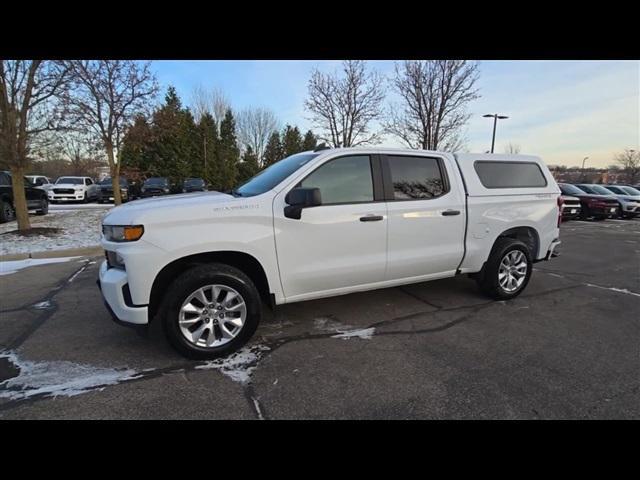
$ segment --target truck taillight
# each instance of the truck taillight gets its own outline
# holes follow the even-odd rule
[[[559,228],[561,224],[562,220],[562,212],[564,201],[561,195],[557,199],[558,210],[558,214],[557,227]]]

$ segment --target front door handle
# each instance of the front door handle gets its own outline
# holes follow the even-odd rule
[[[384,217],[383,216],[371,215],[366,215],[368,216],[360,217],[360,221],[363,222],[380,221],[384,219]]]
[[[459,215],[461,212],[458,210],[454,210],[450,209],[442,212],[442,215],[445,216],[452,216]]]

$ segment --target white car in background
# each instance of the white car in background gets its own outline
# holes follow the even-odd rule
[[[27,178],[30,183],[35,187],[47,191],[53,188],[53,184],[48,177],[40,175],[26,175],[25,178]]]
[[[65,176],[57,179],[56,183],[48,191],[48,198],[50,203],[66,202],[71,201],[81,201],[86,203],[92,201],[99,201],[102,195],[101,188],[90,177],[74,176]]]

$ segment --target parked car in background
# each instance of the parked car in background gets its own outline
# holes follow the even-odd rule
[[[584,184],[573,184],[578,188],[590,194],[599,195],[603,197],[607,197],[612,200],[616,201],[618,208],[613,216],[614,217],[618,217],[622,216],[623,206],[623,202],[612,193],[602,186],[594,184]]]
[[[26,175],[25,178],[30,182],[32,186],[43,189],[43,190],[47,191],[53,187],[53,184],[48,177],[40,175]]]
[[[617,200],[612,196],[606,196],[595,194],[590,194],[583,190],[573,185],[560,182],[559,186],[562,194],[576,197],[580,199],[581,207],[580,218],[584,220],[590,218],[601,219],[610,218],[616,216],[619,206]]]
[[[11,173],[7,171],[0,171],[0,223],[4,223],[15,220],[15,209]],[[24,179],[25,189],[25,194],[28,210],[35,210],[37,215],[44,215],[48,213],[48,207],[47,192],[42,189],[35,187],[26,178]]]
[[[566,195],[561,195],[563,204],[562,207],[562,217],[567,220],[572,219],[579,218],[581,213],[581,203],[579,198],[574,196]]]
[[[99,201],[101,203],[109,201],[112,202],[114,201],[114,193],[112,180],[109,176],[98,183],[101,189],[101,197]],[[119,178],[121,198],[123,203],[129,200],[129,185],[127,180],[123,178]]]
[[[640,214],[640,192],[630,187],[611,185],[603,185],[602,187],[616,196],[621,205],[620,216],[623,218],[632,218]]]
[[[50,203],[66,202],[73,201],[81,201],[85,203],[92,201],[99,201],[101,197],[101,188],[90,177],[76,176],[65,176],[59,178],[50,190],[47,192]]]
[[[182,192],[185,193],[200,191],[207,191],[207,187],[206,183],[203,179],[199,178],[187,178],[183,183],[183,188]]]
[[[171,185],[169,179],[166,177],[152,177],[145,180],[141,188],[140,195],[141,198],[145,198],[155,196],[160,196],[167,195],[171,193]]]
[[[211,358],[236,351],[253,335],[260,320],[263,301],[276,305],[470,274],[477,282],[481,291],[493,299],[510,300],[525,290],[533,271],[533,263],[554,258],[560,244],[560,190],[542,159],[533,156],[490,154],[456,154],[426,151],[372,148],[343,148],[300,153],[278,161],[229,193],[205,192],[124,205],[109,212],[104,218],[102,243],[107,256],[100,268],[98,283],[108,309],[118,323],[144,326],[155,318],[164,323],[165,332],[175,349],[192,358]]]

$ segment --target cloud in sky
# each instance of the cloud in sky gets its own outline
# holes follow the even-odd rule
[[[640,149],[640,61],[481,61],[478,86],[482,96],[468,107],[472,115],[467,131],[469,151],[483,152],[490,148],[492,120],[481,117],[487,112],[509,115],[509,119],[498,122],[495,152],[502,152],[508,142],[521,145],[522,152],[541,155],[548,164],[579,165],[585,156],[589,156],[588,165],[605,166],[613,163],[613,155],[626,147]],[[340,67],[340,61],[265,61],[158,61],[153,64],[162,86],[174,85],[184,102],[188,105],[193,87],[198,84],[220,88],[226,93],[235,108],[240,109],[250,106],[270,107],[284,123],[296,124],[303,130],[312,127],[304,110],[307,82],[313,67],[330,72]],[[393,61],[370,61],[369,66],[388,76],[393,74]],[[383,144],[391,146],[401,145],[390,136]]]

